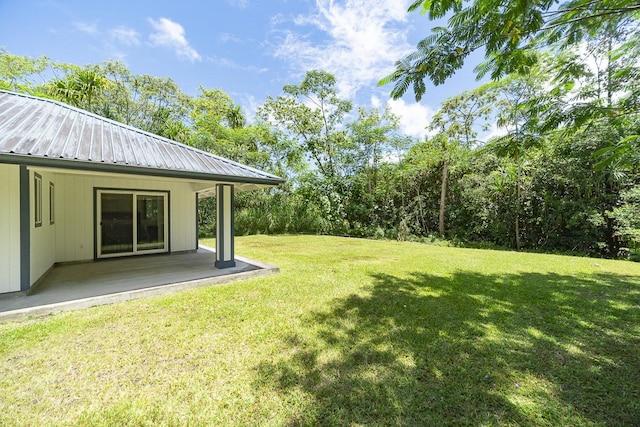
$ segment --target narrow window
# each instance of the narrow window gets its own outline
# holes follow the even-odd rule
[[[39,227],[42,226],[42,177],[36,173],[34,176],[34,199],[35,227]]]
[[[49,212],[50,224],[54,224],[55,222],[55,204],[54,193],[55,195],[54,183],[50,182],[49,189]]]

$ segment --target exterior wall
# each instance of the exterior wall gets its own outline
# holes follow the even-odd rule
[[[172,252],[196,249],[196,203],[192,184],[185,181],[167,180],[136,176],[99,176],[76,174],[57,174],[56,185],[56,233],[55,262],[90,260],[94,259],[95,216],[94,209],[94,188],[169,191],[169,245]]]
[[[50,183],[54,183],[56,193],[54,198],[58,198],[58,189],[56,183],[56,175],[50,172],[45,172],[35,169],[29,170],[29,200],[30,207],[29,211],[30,233],[30,285],[32,285],[53,266],[55,259],[57,218],[54,214],[56,222],[51,225],[49,208],[50,204],[49,191],[49,187]],[[42,179],[42,195],[41,199],[42,217],[42,221],[40,226],[36,226],[35,221],[35,189],[34,176],[36,172]]]
[[[30,251],[29,270],[29,285],[33,285],[57,262],[93,260],[95,228],[94,188],[164,191],[169,192],[169,251],[174,252],[197,249],[196,230],[196,203],[195,192],[203,185],[184,181],[136,176],[118,176],[77,174],[49,169],[28,168],[29,184],[29,212],[28,219]],[[20,196],[20,166],[0,163],[0,254],[0,293],[20,291],[21,273]],[[42,178],[41,225],[35,226],[35,176],[36,172]],[[54,222],[51,224],[49,183],[54,183]]]
[[[18,291],[20,291],[20,210],[19,173],[19,166],[0,164],[0,284],[0,293]]]

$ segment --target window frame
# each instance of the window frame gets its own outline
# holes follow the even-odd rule
[[[94,215],[95,219],[94,230],[94,258],[97,259],[115,257],[132,256],[163,253],[171,253],[171,247],[170,238],[171,234],[170,205],[171,202],[170,191],[164,190],[128,189],[94,187]],[[101,196],[106,193],[109,194],[126,194],[132,196],[133,206],[133,217],[136,218],[137,206],[137,196],[144,195],[149,195],[153,196],[162,195],[164,202],[164,209],[163,213],[164,221],[163,227],[164,239],[164,247],[160,249],[144,250],[138,249],[137,226],[137,221],[132,221],[133,247],[132,252],[103,253],[102,244],[103,240],[102,229],[102,201]]]
[[[49,182],[49,224],[51,225],[55,224],[55,185],[53,182]]]
[[[34,172],[34,227],[42,227],[42,176]]]

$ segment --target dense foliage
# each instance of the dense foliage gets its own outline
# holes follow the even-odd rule
[[[566,24],[540,25],[524,39],[532,43],[497,46],[487,58],[503,58],[482,68],[497,79],[444,101],[428,129],[429,136],[420,140],[401,134],[397,118],[388,109],[359,107],[339,97],[335,76],[323,71],[309,71],[301,82],[285,85],[281,95],[269,96],[254,118],[246,118],[241,109],[223,90],[204,88],[194,97],[183,93],[171,79],[134,74],[117,60],[83,67],[55,63],[45,57],[27,59],[0,50],[0,88],[50,97],[288,178],[285,185],[259,192],[237,194],[236,231],[240,234],[271,233],[319,233],[405,240],[432,241],[444,238],[449,243],[545,251],[570,251],[599,256],[640,258],[639,138],[640,46],[636,17],[619,2],[620,12],[607,14],[605,25],[593,24],[588,32],[577,34],[570,17]],[[458,10],[460,2],[420,2],[431,16],[439,16],[451,9],[471,20],[473,10]],[[207,198],[200,203],[200,229],[202,236],[213,235],[214,202]],[[429,60],[414,73],[391,75],[397,84],[394,95],[417,79],[429,78]],[[544,12],[545,22],[567,12],[566,5],[557,12]],[[576,44],[569,50],[566,38],[568,33]],[[442,43],[439,38],[429,38],[430,43]],[[494,137],[484,137],[492,128]]]

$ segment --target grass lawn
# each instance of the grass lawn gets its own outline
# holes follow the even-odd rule
[[[478,250],[318,236],[254,236],[237,238],[236,253],[282,267],[279,275],[67,313],[0,326],[0,425],[287,425],[501,425],[526,426],[638,425],[640,421],[640,264],[586,258]]]

